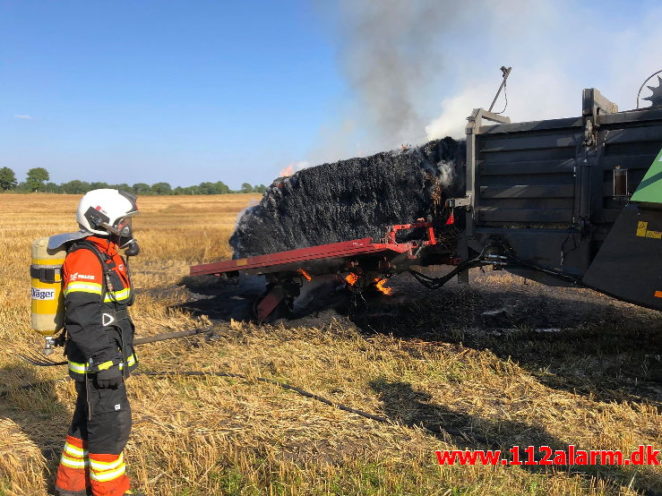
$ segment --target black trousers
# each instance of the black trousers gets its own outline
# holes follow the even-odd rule
[[[96,386],[92,376],[89,376],[87,381],[76,381],[77,400],[72,422],[69,431],[69,435],[86,441],[88,452],[94,454],[112,454],[119,455],[123,450],[129,438],[132,425],[130,404],[128,400],[124,383],[115,389],[101,389]]]

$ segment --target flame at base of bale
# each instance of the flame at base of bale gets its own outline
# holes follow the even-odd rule
[[[386,286],[388,279],[380,277],[376,277],[372,279],[374,288],[379,292],[385,295],[393,295],[393,288]],[[351,272],[343,278],[344,280],[349,287],[357,287],[360,280],[360,276],[355,273]]]
[[[376,278],[375,281],[375,288],[380,292],[385,295],[392,295],[393,293],[393,288],[386,286],[388,279],[384,278]]]

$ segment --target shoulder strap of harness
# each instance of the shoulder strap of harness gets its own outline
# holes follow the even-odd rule
[[[83,240],[75,243],[68,249],[68,254],[81,249],[88,249],[96,255],[101,265],[102,271],[102,300],[109,290],[113,292],[112,284],[110,281],[110,275],[111,269],[107,267],[106,261],[107,257],[93,243]]]

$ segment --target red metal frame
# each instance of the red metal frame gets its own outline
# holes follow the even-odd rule
[[[251,257],[198,265],[190,267],[190,275],[195,276],[212,274],[217,275],[230,272],[269,268],[269,272],[277,272],[277,267],[302,262],[316,260],[340,258],[389,252],[399,254],[410,252],[421,246],[428,246],[437,244],[437,240],[431,223],[425,222],[397,225],[390,227],[384,242],[374,243],[372,238],[366,238],[299,249],[279,252]],[[402,243],[396,241],[397,232],[403,229],[425,228],[428,240],[422,241],[413,241]]]
[[[432,224],[427,222],[420,222],[416,223],[410,224],[405,224],[395,225],[391,227],[387,234],[387,242],[390,244],[398,244],[396,240],[397,232],[401,230],[408,230],[416,228],[425,228],[427,232],[428,239],[422,243],[425,246],[433,245],[437,244],[435,233]]]

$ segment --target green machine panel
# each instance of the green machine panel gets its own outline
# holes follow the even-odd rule
[[[632,202],[651,203],[655,203],[662,204],[662,150],[661,150],[632,197]]]

